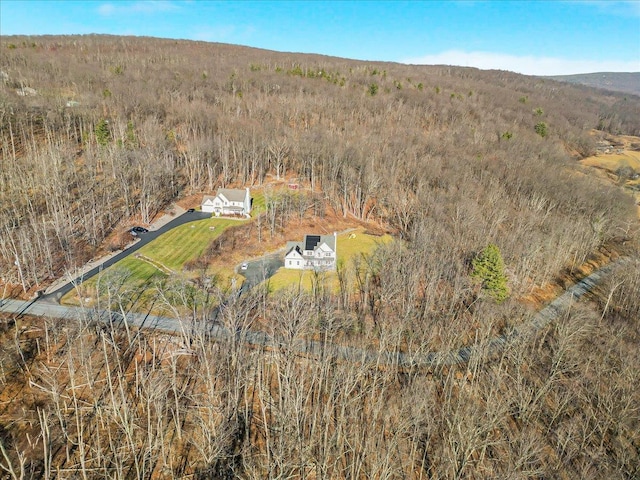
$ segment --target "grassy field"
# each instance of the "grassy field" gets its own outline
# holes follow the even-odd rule
[[[218,237],[229,227],[238,224],[238,220],[213,217],[209,219],[191,222],[171,230],[138,251],[139,254],[149,258],[175,272],[180,272],[186,262],[198,258],[212,241]]]
[[[199,272],[185,271],[185,264],[200,257],[211,243],[230,227],[242,224],[242,220],[212,217],[204,220],[194,221],[176,228],[168,232],[103,272],[101,276],[90,279],[81,286],[81,297],[90,303],[97,295],[96,288],[100,282],[111,282],[116,278],[125,281],[123,288],[140,293],[140,299],[150,298],[155,283],[167,279],[192,279]],[[289,288],[299,288],[309,291],[319,284],[334,291],[339,290],[338,278],[336,272],[329,272],[319,275],[309,271],[286,270],[282,268],[269,281],[269,288],[274,291]],[[351,259],[361,254],[370,253],[377,245],[391,241],[390,235],[379,236],[366,234],[364,227],[338,236],[338,263],[342,265],[350,265]],[[242,279],[235,271],[233,258],[237,259],[237,252],[231,252],[228,266],[223,262],[218,262],[216,267],[209,267],[208,275],[215,274],[223,284],[230,284],[234,278],[241,283]],[[252,218],[265,211],[265,196],[263,192],[254,192],[253,197]],[[61,299],[64,304],[79,304],[81,300],[76,292],[72,292]]]
[[[610,174],[617,175],[618,169],[628,167],[634,170],[635,172],[640,173],[640,152],[626,150],[622,153],[616,154],[605,154],[589,157],[582,160],[581,164],[605,170]],[[628,180],[624,184],[631,192],[637,204],[637,214],[640,219],[640,193],[637,191],[640,184],[640,179]]]
[[[98,291],[103,292],[107,290],[107,284],[110,291],[129,298],[136,299],[136,303],[140,305],[147,305],[147,300],[151,298],[151,286],[167,277],[165,273],[151,264],[131,256],[126,258],[83,283],[79,286],[80,296],[74,289],[61,299],[61,305],[94,305],[97,297],[104,297],[103,293],[98,296]]]
[[[117,271],[127,278],[126,282],[129,289],[139,289],[152,284],[156,280],[160,280],[172,274],[185,278],[189,278],[190,274],[182,271],[185,263],[199,257],[213,240],[220,236],[227,228],[240,224],[239,220],[212,217],[208,219],[191,222],[176,228],[164,234],[139,250],[134,254],[122,260],[105,271],[101,278],[107,277]],[[95,277],[90,279],[81,286],[87,297],[94,297],[99,278]],[[78,304],[79,300],[75,292],[71,292],[62,299],[63,304]],[[228,270],[215,272],[224,277],[232,276],[234,272],[231,265]]]
[[[625,167],[632,167],[635,171],[640,172],[640,152],[632,151],[625,151],[624,153],[618,154],[604,154],[586,158],[580,162],[585,165],[604,169],[609,171],[615,173],[618,168]]]
[[[298,291],[298,290],[310,292],[318,282],[325,288],[329,288],[333,292],[337,291],[339,286],[337,275],[335,272],[322,272],[316,275],[313,271],[307,270],[298,270],[286,269],[281,267],[278,272],[267,281],[270,291],[277,291],[287,289]]]
[[[266,210],[266,205],[264,193],[261,189],[261,191],[252,191],[252,196],[251,215],[253,219]]]
[[[325,288],[329,288],[333,291],[337,291],[339,287],[338,279],[336,272],[325,272],[317,275],[312,271],[304,271],[280,268],[276,274],[268,280],[270,291],[276,291],[284,289],[299,289],[307,291],[311,291],[318,282]],[[353,258],[361,254],[369,254],[380,244],[391,242],[392,237],[388,235],[379,236],[366,234],[364,228],[360,228],[354,231],[339,235],[337,243],[338,264],[346,266],[350,264]]]

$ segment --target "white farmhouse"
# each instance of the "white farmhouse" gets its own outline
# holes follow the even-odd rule
[[[337,233],[331,235],[305,235],[303,242],[287,242],[284,266],[289,269],[336,270],[337,246]]]
[[[249,216],[251,209],[251,200],[249,188],[243,189],[219,189],[216,196],[204,196],[201,206],[201,211],[209,213],[213,213],[217,216],[221,215],[240,215]]]

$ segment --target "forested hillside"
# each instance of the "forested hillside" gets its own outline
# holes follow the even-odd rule
[[[273,294],[261,289],[232,303],[222,316],[237,336],[213,346],[205,337],[175,338],[51,322],[36,325],[39,333],[22,338],[6,325],[2,363],[3,399],[0,468],[19,470],[20,462],[33,478],[58,470],[57,478],[70,478],[80,471],[89,478],[232,478],[633,478],[640,475],[639,370],[640,269],[634,257],[637,226],[633,199],[614,186],[580,172],[575,161],[594,152],[599,133],[640,135],[640,99],[507,72],[440,66],[412,66],[273,52],[228,45],[131,37],[75,36],[0,38],[0,280],[27,295],[94,256],[111,233],[133,219],[145,224],[172,201],[193,193],[210,193],[222,186],[260,186],[274,178],[294,178],[317,195],[323,206],[314,213],[329,212],[367,222],[393,233],[397,240],[339,272],[354,288]],[[473,358],[469,364],[428,370],[337,361],[328,347],[321,358],[300,358],[294,345],[311,338],[378,351],[420,352],[482,342],[532,318],[524,299],[562,273],[573,272],[594,253],[622,248],[631,258],[614,282],[604,285],[589,305],[571,307],[534,338],[520,341],[499,354]],[[478,256],[489,245],[502,255],[508,298],[487,296],[474,272]],[[240,342],[243,331],[259,326],[283,339],[282,348],[266,353]],[[25,413],[9,402],[19,384],[31,385]],[[286,217],[286,205],[273,203],[271,213]]]
[[[640,95],[640,72],[599,72],[595,73],[568,75],[563,75],[547,77],[555,80],[597,88],[636,95]]]

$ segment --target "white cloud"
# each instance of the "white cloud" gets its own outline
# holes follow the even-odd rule
[[[169,1],[157,0],[142,0],[129,3],[122,2],[116,3],[105,3],[100,5],[97,10],[100,15],[107,16],[130,14],[149,14],[175,11],[179,9],[177,5]]]
[[[493,69],[506,70],[529,75],[560,75],[599,72],[640,72],[640,59],[625,61],[607,60],[603,61],[591,60],[571,60],[562,58],[552,57],[520,56],[482,51],[468,52],[456,50],[451,50],[437,54],[401,60],[402,63],[413,64],[466,66],[484,69]]]

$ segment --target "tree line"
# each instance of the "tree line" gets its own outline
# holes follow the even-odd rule
[[[559,313],[561,317],[533,338],[522,338],[494,354],[487,351],[492,325],[501,321],[501,312],[483,307],[474,341],[481,347],[462,365],[428,369],[401,367],[382,360],[405,333],[405,319],[381,320],[377,330],[358,331],[334,295],[292,292],[274,297],[262,288],[225,305],[218,318],[234,334],[214,344],[185,317],[183,334],[174,336],[91,321],[18,321],[20,329],[3,323],[1,380],[4,396],[27,384],[30,392],[19,402],[4,402],[0,414],[0,468],[8,478],[185,478],[368,478],[536,478],[563,477],[629,479],[639,475],[637,359],[640,272],[637,263],[601,286],[595,306],[572,305]],[[244,337],[258,325],[281,340],[278,348],[251,347]],[[367,345],[369,358],[354,356],[346,362],[338,349]],[[310,356],[301,354],[310,338],[322,339],[324,348]],[[407,353],[425,353],[417,343],[404,346]],[[132,305],[114,290],[113,295],[125,310]],[[510,309],[511,318],[526,317],[528,313]],[[453,333],[452,343],[464,342],[463,335]],[[199,302],[196,311],[207,307]]]

